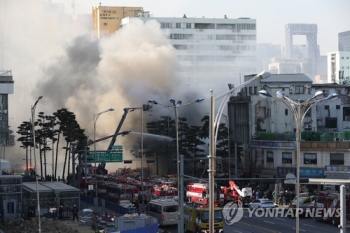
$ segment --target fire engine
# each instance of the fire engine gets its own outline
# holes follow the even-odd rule
[[[122,199],[127,200],[131,200],[132,202],[133,198],[139,197],[138,196],[138,189],[137,187],[133,185],[121,184],[110,184],[107,188],[108,195],[107,200],[117,203]]]
[[[178,193],[177,188],[166,185],[155,185],[153,188],[153,198],[156,199],[173,199],[177,200],[178,198]]]
[[[241,190],[237,184],[233,181],[229,181],[231,193],[226,191],[227,194],[225,196],[225,204],[228,202],[232,201],[236,201],[237,202],[243,206],[248,206],[249,202],[252,195],[252,188],[250,187],[246,187]]]
[[[190,231],[194,233],[205,233],[209,232],[209,218],[210,218],[208,205],[199,205],[195,203],[188,203],[190,204],[184,206],[184,217],[185,231]],[[215,233],[223,233],[223,223],[222,208],[215,206],[214,211],[214,223]]]
[[[187,185],[186,198],[187,198],[189,202],[202,204],[203,205],[208,205],[209,203],[209,188],[208,183],[193,183]],[[220,200],[220,199],[224,197],[220,190],[221,189],[216,189],[216,191],[214,195],[215,201],[216,199],[216,204],[219,204]]]
[[[324,191],[326,192],[319,192],[316,196],[314,204],[315,212],[315,217],[316,221],[330,222],[337,227],[340,223],[340,194],[335,192],[330,192]],[[346,221],[350,221],[350,194],[346,194]]]

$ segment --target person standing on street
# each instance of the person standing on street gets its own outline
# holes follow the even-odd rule
[[[76,217],[77,221],[78,222],[79,222],[78,213],[79,210],[78,209],[76,206],[77,205],[74,205],[72,210],[73,214],[73,222],[74,222]]]
[[[4,226],[5,228],[4,217],[5,217],[4,214],[4,209],[2,205],[0,208],[1,220],[3,228]]]

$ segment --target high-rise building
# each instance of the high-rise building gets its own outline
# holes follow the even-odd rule
[[[179,63],[178,70],[179,77],[181,77],[186,86],[198,89],[207,90],[218,87],[227,87],[228,82],[237,86],[242,82],[240,78],[247,74],[251,74],[256,73],[256,19],[244,18],[230,19],[226,17],[220,18],[192,18],[185,15],[181,18],[169,17],[150,17],[149,14],[144,14],[137,18],[143,21],[155,20],[159,23],[162,30],[166,31],[170,42],[176,50],[177,59]],[[123,27],[131,22],[131,18],[125,18],[121,20]]]
[[[305,73],[313,79],[317,72],[317,63],[319,54],[318,50],[317,41],[317,24],[285,24],[285,58],[289,59],[292,58],[296,59],[305,58],[309,59],[312,65],[311,68],[311,73]],[[293,44],[293,35],[305,35],[307,43],[306,46],[306,50],[304,51]]]
[[[338,51],[350,51],[350,31],[346,31],[344,32],[338,33]]]
[[[8,95],[14,93],[14,82],[12,76],[12,72],[10,71],[4,71],[0,70],[0,143],[4,145],[8,145],[9,132],[8,115]]]
[[[350,51],[335,51],[337,52],[332,52],[327,54],[327,64],[328,68],[327,81],[329,83],[334,83],[346,85],[350,85]]]
[[[102,5],[92,8],[92,19],[93,33],[95,38],[99,38],[105,34],[112,34],[120,28],[120,23],[122,18],[129,17],[136,17],[139,13],[143,12],[143,7],[120,7],[100,6]]]

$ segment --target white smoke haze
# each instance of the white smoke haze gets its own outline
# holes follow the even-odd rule
[[[185,92],[180,88],[181,83],[176,77],[176,67],[177,63],[174,48],[170,45],[160,29],[160,25],[154,21],[144,23],[139,20],[132,20],[130,24],[109,37],[104,38],[98,41],[91,38],[91,24],[74,22],[63,11],[60,5],[52,5],[39,0],[28,1],[24,0],[2,0],[2,4],[5,21],[0,20],[1,28],[5,28],[5,35],[6,41],[4,69],[12,70],[15,87],[15,94],[9,96],[9,112],[11,129],[15,131],[22,122],[30,120],[30,108],[40,95],[44,96],[37,106],[36,115],[40,112],[50,115],[59,109],[66,108],[77,116],[77,121],[86,132],[89,138],[93,139],[93,115],[113,107],[115,112],[109,112],[101,115],[96,123],[96,139],[114,134],[122,116],[124,108],[133,107],[141,107],[151,99],[155,99],[161,103],[170,104],[169,99],[181,97],[184,103],[193,101],[197,96],[193,91],[187,101]],[[121,130],[141,132],[141,110],[129,113]],[[20,143],[16,142],[16,146],[8,148],[6,158],[13,162],[20,163],[24,166],[25,150],[20,148]],[[110,140],[96,144],[98,150],[106,150]],[[112,170],[125,166],[121,164],[109,163],[107,169]],[[128,138],[118,136],[116,144],[127,144]],[[152,112],[153,117],[166,114],[171,115],[172,111],[167,111]],[[188,107],[187,111],[193,114],[198,107]],[[58,168],[58,175],[62,175],[62,158]],[[125,160],[129,156],[128,147],[124,151]],[[144,126],[149,116],[145,114]],[[51,155],[46,162],[51,163]]]

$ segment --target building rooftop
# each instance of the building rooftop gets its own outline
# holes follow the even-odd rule
[[[38,187],[40,192],[53,192],[51,191],[58,192],[71,192],[69,191],[76,192],[80,192],[80,190],[72,186],[71,186],[59,181],[54,181],[52,182],[38,182]],[[26,191],[32,192],[36,191],[36,182],[23,182],[23,189],[28,190]]]

